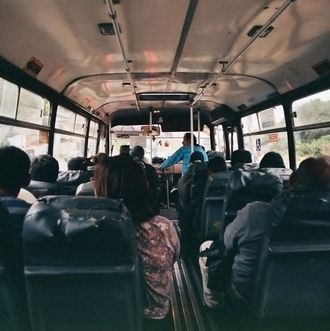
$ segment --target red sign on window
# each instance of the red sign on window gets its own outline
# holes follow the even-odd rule
[[[276,133],[272,133],[274,134],[269,134],[269,142],[278,142],[278,134]]]

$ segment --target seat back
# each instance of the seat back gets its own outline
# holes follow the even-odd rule
[[[200,225],[201,213],[202,199],[204,192],[205,185],[208,175],[208,169],[206,163],[199,162],[191,164],[188,170],[178,182],[178,210],[181,232],[181,242],[184,249],[189,250],[194,249],[192,250],[198,249],[201,240],[198,238],[200,231]]]
[[[36,197],[39,198],[43,197],[47,195],[74,195],[75,191],[75,188],[71,186],[65,185],[60,185],[56,183],[52,183],[32,180],[29,185],[26,189],[30,192]]]
[[[266,237],[257,273],[256,289],[253,306],[254,315],[259,325],[264,325],[273,323],[286,325],[291,324],[298,326],[302,324],[313,325],[313,329],[319,329],[316,324],[330,327],[330,283],[329,279],[330,257],[330,192],[325,192],[292,193],[287,202],[287,210],[281,223],[275,227],[271,239]]]
[[[61,171],[58,176],[57,181],[58,184],[63,185],[73,186],[77,187],[79,184],[84,183],[90,181],[91,174],[86,171],[78,170],[69,170],[65,171]]]
[[[221,219],[223,223],[221,230],[224,231],[227,225],[233,221],[236,216],[238,211],[244,207],[248,203],[256,201],[262,201],[269,202],[277,195],[283,191],[283,181],[279,176],[270,172],[265,169],[261,169],[248,171],[240,169],[235,171],[234,171],[226,187],[225,192],[224,202]]]
[[[21,235],[23,219],[19,220],[11,217],[5,207],[0,204],[0,330],[5,331],[27,331],[31,330],[27,304],[25,286],[23,272],[23,267]]]
[[[62,197],[47,197],[34,204],[26,215],[23,230],[23,236],[25,265],[24,269],[29,307],[33,329],[50,331],[61,330],[141,330],[143,311],[143,306],[134,228],[130,215],[121,201],[104,198],[84,197]]]
[[[207,180],[204,192],[202,207],[201,220],[201,225],[200,229],[201,233],[200,238],[201,236],[202,241],[219,237],[219,234],[221,222],[221,214],[223,209],[225,188],[232,173],[233,172],[220,172],[213,175]]]

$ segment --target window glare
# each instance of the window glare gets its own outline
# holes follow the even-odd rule
[[[36,94],[25,89],[21,88],[19,98],[17,117],[18,120],[41,125],[45,126],[49,126],[50,122],[50,105],[49,101]]]
[[[73,132],[75,119],[75,113],[63,107],[59,106],[57,110],[56,121],[56,125],[54,126],[58,129],[67,130],[65,131]]]
[[[75,116],[76,116],[74,128],[74,132],[79,134],[83,134],[83,136],[86,132],[87,123],[87,119],[84,117],[80,115],[76,114]]]
[[[260,129],[263,130],[267,130],[275,128],[280,128],[285,127],[285,123],[284,110],[282,106],[282,105],[274,107],[273,107],[260,112],[257,114],[259,118],[260,125]]]
[[[31,159],[39,155],[43,154],[47,154],[48,150],[48,144],[49,136],[48,132],[30,129],[10,126],[6,125],[0,124],[0,147],[12,145],[17,147],[23,150],[28,154]]]
[[[96,154],[96,150],[97,140],[94,138],[89,138],[88,141],[88,147],[87,156],[90,157]]]
[[[304,125],[322,123],[330,121],[330,89],[301,99],[296,101],[292,105],[292,109],[294,113],[294,122],[295,126],[300,126]]]
[[[2,116],[10,118],[15,118],[16,113],[16,109],[18,97],[18,86],[1,78],[0,79],[0,116]]]
[[[76,137],[71,135],[59,134],[55,134],[54,139],[54,149],[53,153],[54,157],[58,160],[60,166],[60,170],[67,170],[67,163],[71,158],[84,155],[84,151],[85,139],[81,137]]]

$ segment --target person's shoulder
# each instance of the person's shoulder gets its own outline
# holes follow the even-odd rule
[[[243,206],[242,211],[244,211],[249,214],[267,213],[271,211],[272,211],[273,207],[272,206],[269,202],[259,201],[256,201],[249,203],[244,207]]]
[[[149,222],[153,224],[162,230],[166,230],[172,228],[174,228],[174,224],[172,221],[165,217],[160,215],[155,215],[154,217],[150,219],[148,223],[150,223]]]

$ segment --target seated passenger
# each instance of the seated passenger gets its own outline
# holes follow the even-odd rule
[[[25,215],[30,206],[30,204],[23,200],[17,198],[21,188],[28,186],[30,182],[30,176],[29,172],[30,166],[30,160],[27,154],[19,148],[12,146],[9,146],[0,148],[0,202],[8,209],[9,213],[16,222],[21,225]]]
[[[252,157],[250,152],[244,149],[238,149],[232,152],[231,161],[231,166],[232,170],[238,169],[243,167],[245,163],[251,163],[252,161]]]
[[[285,212],[286,208],[286,201],[290,191],[330,191],[330,157],[326,156],[306,158],[300,165],[298,170],[292,175],[289,190],[280,194],[269,203],[259,201],[247,204],[243,209],[239,211],[234,221],[228,225],[225,231],[223,241],[226,251],[234,253],[230,284],[227,284],[236,297],[247,301],[251,300],[253,286],[259,254],[265,234],[269,233],[271,226],[280,223]],[[215,307],[223,304],[221,294],[208,288],[208,269],[206,257],[201,257],[199,261],[202,273],[203,283],[204,299],[207,306],[211,307]],[[210,246],[211,242],[207,242],[202,245],[201,250],[203,250]]]
[[[92,169],[92,177],[89,179],[92,181],[85,182],[78,185],[76,189],[75,195],[78,196],[91,196],[95,195],[94,189],[93,178],[95,166],[97,164],[108,158],[108,154],[104,153],[101,152],[91,157],[91,162],[93,163],[93,167],[88,167]]]
[[[207,164],[209,173],[210,176],[215,173],[220,172],[227,172],[227,166],[225,161],[223,157],[216,155],[209,159],[209,160]]]
[[[165,317],[169,311],[172,283],[172,270],[175,260],[179,255],[179,240],[173,223],[166,218],[156,214],[152,208],[148,199],[146,178],[143,170],[139,164],[131,159],[120,156],[115,156],[102,161],[95,166],[94,183],[96,196],[103,196],[123,200],[128,209],[131,213],[136,230],[138,253],[142,264],[146,293],[146,298],[144,312],[145,318],[156,319],[161,319]]]
[[[141,165],[145,172],[148,183],[149,198],[152,203],[152,206],[158,214],[159,211],[160,205],[160,192],[159,181],[158,176],[156,170],[153,166],[149,164],[144,161],[144,156],[145,152],[142,146],[137,145],[132,149],[131,154],[133,160],[137,162]]]
[[[200,152],[193,152],[190,157],[190,165],[186,173],[178,180],[178,201],[177,205],[179,222],[181,230],[181,240],[182,250],[186,253],[194,252],[196,247],[198,251],[199,244],[197,245],[195,235],[199,230],[200,217],[201,213],[202,198],[208,174],[207,164],[204,161],[204,155]]]
[[[51,183],[55,183],[57,179],[59,170],[59,164],[57,160],[53,157],[49,155],[45,154],[44,155],[36,156],[38,157],[34,158],[31,164],[30,171],[31,179],[35,181],[47,182]]]
[[[269,152],[265,154],[261,160],[259,166],[261,168],[285,168],[284,160],[280,154],[275,152]]]
[[[68,170],[76,170],[87,171],[87,167],[93,165],[88,158],[84,157],[74,157],[69,160],[67,166],[68,166]]]
[[[191,132],[190,134],[189,132],[184,135],[182,144],[184,145],[176,151],[172,156],[168,157],[165,161],[160,164],[160,168],[163,169],[173,165],[178,162],[182,160],[183,161],[182,166],[182,176],[188,170],[191,152]],[[208,158],[205,152],[203,147],[197,144],[197,140],[195,136],[193,134],[193,137],[194,151],[203,153],[204,162],[208,162]]]
[[[189,163],[189,167],[188,169],[179,180],[178,183],[178,205],[179,213],[180,215],[180,211],[187,210],[189,205],[190,197],[190,190],[193,178],[193,174],[196,167],[200,167],[204,167],[205,169],[204,157],[202,153],[200,152],[193,152],[190,157]],[[204,165],[200,166],[200,163],[204,163],[202,164]]]
[[[88,182],[89,181],[91,176],[87,171],[88,166],[92,166],[93,165],[89,159],[85,157],[74,157],[69,160],[67,165],[68,167],[68,171],[61,171],[58,176],[57,181],[58,184],[63,185],[73,186],[77,187],[79,184]]]
[[[130,155],[130,146],[128,145],[122,145],[120,146],[119,155]]]

